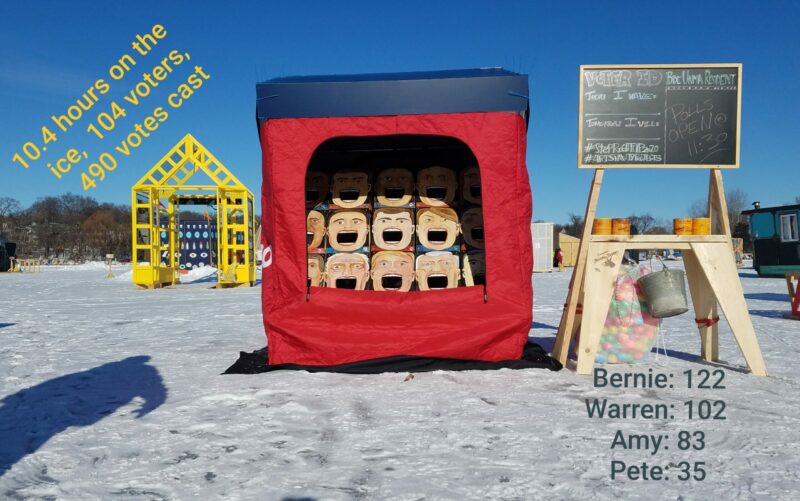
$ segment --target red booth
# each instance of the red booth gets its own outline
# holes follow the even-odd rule
[[[263,163],[262,208],[262,239],[266,250],[262,280],[262,302],[270,365],[328,366],[403,356],[485,361],[519,360],[532,322],[531,245],[531,195],[525,161],[528,112],[528,77],[495,68],[445,72],[278,78],[257,85],[257,116]],[[366,171],[373,186],[378,172],[370,171],[375,154],[387,154],[396,165],[407,163],[417,176],[426,165],[443,165],[455,171],[475,163],[480,174],[480,186],[476,191],[482,200],[482,233],[478,233],[485,258],[485,276],[468,282],[460,270],[459,287],[424,290],[421,283],[413,291],[355,290],[334,286],[312,286],[309,269],[307,172],[321,168]],[[462,252],[452,252],[466,265],[465,243],[458,244]],[[368,213],[376,208],[364,203],[357,211]],[[320,262],[332,259],[322,251]],[[466,203],[456,210],[465,213]],[[370,254],[363,254],[369,267]]]

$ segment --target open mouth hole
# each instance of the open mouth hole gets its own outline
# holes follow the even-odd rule
[[[317,200],[319,195],[319,190],[306,190],[306,202],[311,203],[309,202],[313,202]]]
[[[477,275],[473,275],[473,281],[474,285],[485,285],[486,281],[485,279],[485,275],[481,274]]]
[[[355,289],[357,284],[357,278],[338,278],[335,283],[337,289]]]
[[[312,286],[312,282],[311,278],[307,278],[307,288],[310,288]]]
[[[356,201],[359,197],[360,192],[357,190],[340,190],[340,197],[342,201],[351,202]]]
[[[429,289],[442,289],[447,288],[448,280],[446,275],[431,275],[427,278],[427,282]]]
[[[356,243],[358,236],[358,232],[348,231],[346,232],[341,232],[337,234],[337,243],[342,244],[352,244]]]
[[[432,243],[439,244],[445,243],[447,239],[448,233],[446,230],[433,229],[428,231],[428,241]]]
[[[402,277],[398,275],[384,275],[381,279],[381,284],[384,289],[389,290],[399,290],[402,285]]]
[[[309,245],[311,245],[314,239],[315,234],[312,232],[307,232],[306,244]]]
[[[471,230],[470,234],[472,239],[475,240],[483,240],[484,236],[483,227],[475,227]]]
[[[440,200],[444,200],[447,194],[447,188],[438,186],[432,186],[427,188],[426,193],[427,197],[433,199]]]
[[[400,187],[386,187],[384,191],[384,195],[387,199],[394,200],[398,200],[405,196],[405,192],[404,188]]]
[[[393,244],[399,243],[402,239],[403,234],[401,230],[392,229],[384,230],[382,234],[384,242],[388,243]]]
[[[469,188],[469,192],[472,198],[480,198],[481,196],[481,187],[482,186],[479,185],[475,186],[470,186]]]

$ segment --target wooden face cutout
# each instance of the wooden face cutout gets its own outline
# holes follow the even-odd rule
[[[467,202],[477,205],[482,205],[482,194],[480,174],[477,166],[470,166],[461,171],[461,188],[462,198]]]
[[[363,171],[354,170],[339,171],[333,175],[332,190],[332,203],[343,208],[357,208],[365,203],[367,199],[370,187],[367,173]]]
[[[461,217],[461,229],[464,243],[473,248],[480,249],[484,249],[484,233],[482,213],[482,208],[470,208],[463,213]]]
[[[334,212],[330,217],[328,223],[328,245],[338,252],[349,252],[357,250],[367,245],[367,241],[369,233],[369,226],[367,218],[363,212],[355,210],[351,211],[344,210]]]
[[[413,175],[410,170],[403,168],[388,168],[380,171],[377,177],[375,190],[377,202],[388,207],[401,207],[411,202],[413,194]]]
[[[416,265],[416,278],[419,290],[423,291],[458,287],[458,281],[460,277],[459,259],[457,254],[446,252],[436,251],[417,256]]]
[[[460,230],[458,221],[458,217],[454,210],[449,208],[427,208],[418,210],[417,215],[417,237],[420,244],[430,249],[437,250],[444,250],[454,246]]]
[[[414,222],[411,210],[399,209],[375,209],[373,216],[372,232],[373,238],[373,244],[383,250],[402,250],[412,245],[412,239],[414,231]]]
[[[307,274],[309,286],[314,287],[319,287],[323,285],[324,281],[324,258],[320,255],[312,255],[307,257]]]
[[[327,287],[332,288],[360,290],[365,290],[369,276],[369,261],[366,255],[362,254],[348,253],[335,254],[328,258],[325,269],[325,276]]]
[[[456,185],[456,179],[454,171],[448,168],[440,166],[434,166],[419,170],[417,174],[417,187],[420,200],[424,204],[435,207],[450,207],[455,197]]]
[[[466,286],[483,285],[485,284],[485,254],[482,252],[472,252],[464,255],[463,271],[463,275]]]
[[[313,251],[317,249],[322,245],[325,233],[325,220],[323,215],[320,211],[311,210],[307,215],[306,225],[307,227],[307,251]]]
[[[381,251],[373,255],[372,260],[372,269],[371,273],[373,290],[380,291],[394,291],[405,292],[409,291],[414,280],[414,259],[413,254],[409,252],[387,251]]]
[[[330,189],[328,175],[319,171],[307,171],[305,182],[305,192],[306,208],[309,209],[313,208],[325,201]]]

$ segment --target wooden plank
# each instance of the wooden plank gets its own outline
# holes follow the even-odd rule
[[[718,318],[716,297],[693,250],[689,250],[683,253],[686,272],[696,319],[711,319]],[[701,341],[701,357],[707,361],[719,361],[718,323],[711,326],[698,325]]]
[[[724,194],[724,190],[721,171],[718,169],[711,169],[709,183],[709,197],[708,201],[709,207],[708,213],[711,221],[711,233],[725,235],[730,238],[732,233],[728,216],[727,205]]]
[[[719,243],[694,244],[693,249],[699,263],[727,319],[737,343],[749,368],[754,375],[767,376],[767,371],[749,314],[742,287],[739,279],[732,248],[727,244]]]
[[[604,173],[604,169],[600,168],[595,171],[587,202],[584,218],[584,227],[579,247],[578,256],[570,282],[566,303],[562,314],[556,339],[553,350],[553,357],[559,360],[562,364],[566,362],[574,328],[576,310],[584,277],[586,262],[587,250],[598,203]]]
[[[592,298],[583,305],[583,312],[578,351],[577,374],[590,374],[593,368],[602,331],[609,308],[615,282],[617,278],[623,257],[624,251],[614,244],[600,243],[589,243],[588,248],[585,281],[585,296]]]
[[[670,245],[680,243],[700,243],[704,242],[721,243],[729,241],[729,237],[725,235],[590,235],[590,241],[595,242],[616,242],[636,244],[657,244]]]

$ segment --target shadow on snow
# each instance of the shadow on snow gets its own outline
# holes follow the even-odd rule
[[[96,423],[139,396],[145,401],[134,413],[138,419],[165,403],[167,390],[159,373],[153,366],[147,364],[150,356],[136,356],[105,364],[86,371],[73,373],[55,378],[3,398],[0,406],[0,477],[25,456],[34,453],[52,437],[72,426],[88,426]]]

